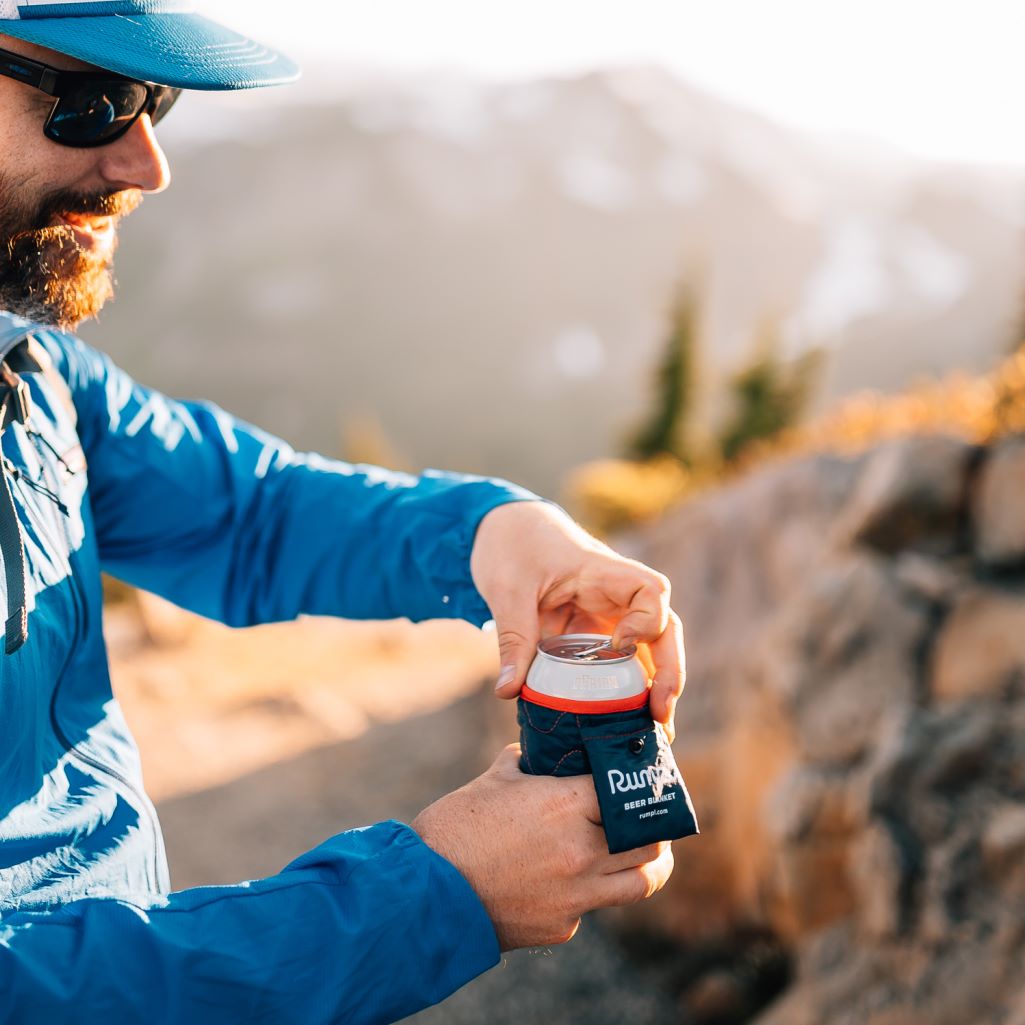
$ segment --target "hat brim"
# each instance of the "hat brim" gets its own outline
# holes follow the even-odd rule
[[[89,16],[0,20],[0,33],[48,48],[121,75],[171,87],[201,90],[239,90],[294,82],[299,76],[299,67],[286,56],[201,15],[190,12],[120,16]]]

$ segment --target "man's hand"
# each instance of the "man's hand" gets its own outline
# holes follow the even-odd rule
[[[518,769],[519,745],[508,746],[485,774],[426,808],[411,824],[427,845],[451,862],[475,890],[492,921],[502,950],[562,943],[574,936],[582,914],[595,908],[633,904],[660,890],[674,868],[671,846],[666,842],[611,856],[608,852],[593,784],[589,776],[559,778],[527,776]]]
[[[564,633],[610,633],[617,647],[635,642],[654,677],[650,705],[653,718],[665,724],[671,740],[674,736],[673,715],[685,681],[685,657],[681,622],[670,606],[670,583],[664,576],[636,561],[623,558],[583,530],[558,508],[542,502],[517,502],[499,506],[488,513],[479,526],[470,561],[474,582],[496,619],[502,667],[496,689],[500,697],[513,698],[519,693],[541,638]]]

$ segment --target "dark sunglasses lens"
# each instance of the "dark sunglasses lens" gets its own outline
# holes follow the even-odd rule
[[[145,108],[148,100],[148,93],[144,84],[130,81],[111,80],[83,85],[61,96],[48,123],[48,132],[54,139],[69,145],[93,145],[116,138],[127,130]]]
[[[183,90],[162,86],[155,86],[153,103],[150,113],[151,122],[154,126],[159,123],[174,105]]]

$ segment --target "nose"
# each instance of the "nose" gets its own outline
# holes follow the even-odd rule
[[[150,193],[158,193],[169,187],[171,175],[167,159],[156,138],[149,114],[143,114],[121,138],[97,151],[101,156],[98,170],[113,190],[138,189]]]

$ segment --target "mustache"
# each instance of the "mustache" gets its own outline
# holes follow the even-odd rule
[[[41,206],[39,215],[40,227],[46,227],[54,218],[64,214],[75,214],[100,217],[119,217],[127,215],[136,209],[142,201],[142,192],[137,189],[97,194],[87,194],[64,191],[51,195]]]
[[[100,193],[86,193],[63,190],[53,193],[40,204],[32,223],[6,240],[8,253],[12,257],[17,246],[33,238],[37,243],[60,242],[67,234],[67,228],[57,223],[64,215],[76,215],[120,218],[134,211],[142,201],[142,192],[137,189]]]

